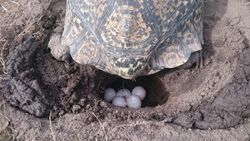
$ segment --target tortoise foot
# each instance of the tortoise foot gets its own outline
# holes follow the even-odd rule
[[[56,33],[52,35],[50,40],[48,46],[51,50],[51,53],[53,56],[54,57],[58,60],[61,61],[65,61],[68,57],[69,59],[70,54],[69,56],[69,49],[68,47],[61,44],[61,33]]]
[[[203,67],[203,52],[201,49],[200,51],[194,52],[186,63],[179,67],[182,69],[198,69]]]

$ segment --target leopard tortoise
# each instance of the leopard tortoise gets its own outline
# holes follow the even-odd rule
[[[172,68],[177,67],[187,62],[192,53],[202,49],[203,39],[203,14],[204,0],[67,0],[66,16],[65,21],[64,30],[62,34],[59,32],[53,35],[48,45],[51,50],[52,55],[59,60],[65,60],[70,55],[78,64],[89,64],[109,73],[117,75],[127,79],[132,79],[141,75],[148,75],[159,71],[165,68]]]

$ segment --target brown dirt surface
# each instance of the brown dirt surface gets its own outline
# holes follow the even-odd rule
[[[124,140],[128,141],[151,140],[228,140],[250,140],[250,38],[250,0],[205,0],[205,9],[204,32],[205,43],[203,53],[194,53],[188,63],[190,67],[182,67],[174,69],[168,69],[151,76],[140,77],[134,81],[125,81],[125,86],[130,89],[136,85],[143,85],[147,90],[147,96],[143,103],[143,108],[136,110],[115,107],[103,100],[102,89],[108,87],[120,88],[123,79],[105,73],[87,65],[80,65],[69,59],[64,62],[57,61],[51,54],[47,46],[51,35],[64,25],[65,1],[61,0],[34,1],[20,0],[0,0],[0,40],[2,69],[0,79],[0,141],[11,140],[45,140]],[[197,61],[198,56],[202,56],[202,61]]]

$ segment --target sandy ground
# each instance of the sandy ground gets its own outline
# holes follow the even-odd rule
[[[158,94],[151,94],[144,103],[146,107],[139,110],[120,109],[103,102],[100,95],[95,90],[99,89],[99,83],[103,83],[113,77],[99,72],[91,67],[78,65],[74,63],[57,62],[45,47],[54,28],[62,26],[65,9],[65,1],[54,1],[48,0],[42,2],[38,0],[29,1],[23,0],[0,0],[0,24],[0,45],[3,49],[2,56],[5,62],[1,76],[0,113],[0,140],[64,140],[139,140],[201,140],[240,140],[245,141],[250,140],[250,51],[250,2],[246,0],[206,0],[205,7],[205,13],[204,30],[205,42],[203,56],[203,68],[165,70],[151,77],[142,78],[142,81],[153,81],[143,84],[150,89],[156,89]],[[28,32],[32,35],[34,40],[27,37]],[[32,88],[36,91],[30,91],[28,87]],[[32,115],[38,116],[44,118],[37,118]],[[30,97],[33,93],[36,97]],[[86,91],[78,91],[83,89]]]

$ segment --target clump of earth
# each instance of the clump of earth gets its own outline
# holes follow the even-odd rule
[[[107,138],[111,140],[166,140],[170,137],[174,140],[180,140],[189,139],[194,140],[209,139],[216,140],[217,138],[211,136],[212,130],[220,132],[218,136],[227,135],[232,135],[232,140],[240,136],[245,139],[249,138],[237,133],[237,128],[249,124],[250,110],[250,54],[249,42],[250,32],[250,17],[245,13],[250,12],[250,3],[245,1],[223,0],[225,1],[213,0],[205,2],[204,38],[205,42],[202,53],[194,53],[188,63],[192,63],[189,67],[181,67],[173,69],[167,69],[153,75],[139,77],[134,81],[126,80],[103,72],[90,65],[80,65],[69,59],[63,62],[55,60],[47,46],[51,35],[63,26],[65,13],[65,1],[50,1],[44,2],[34,1],[27,4],[37,11],[32,13],[27,9],[22,9],[24,2],[19,1],[9,4],[0,0],[0,4],[11,9],[16,5],[21,9],[13,9],[16,13],[3,15],[0,21],[3,25],[13,22],[11,26],[1,27],[0,34],[4,41],[0,43],[4,47],[2,52],[3,62],[2,74],[0,78],[0,85],[1,89],[0,104],[3,113],[0,113],[0,123],[6,126],[0,130],[0,141],[2,131],[11,133],[18,139],[27,140],[31,139],[40,140],[81,140],[85,139],[92,140],[96,139],[103,140]],[[114,106],[104,100],[104,89],[109,88],[119,89],[123,83],[127,89],[132,89],[136,86],[143,86],[148,93],[142,103],[142,107],[138,109],[122,108]],[[201,61],[193,64],[192,60],[199,60],[201,56]],[[18,15],[18,11],[23,11],[22,16]],[[182,133],[189,137],[181,136]],[[241,9],[243,12],[235,12]],[[241,133],[250,134],[246,131]],[[7,12],[1,8],[0,11]]]

